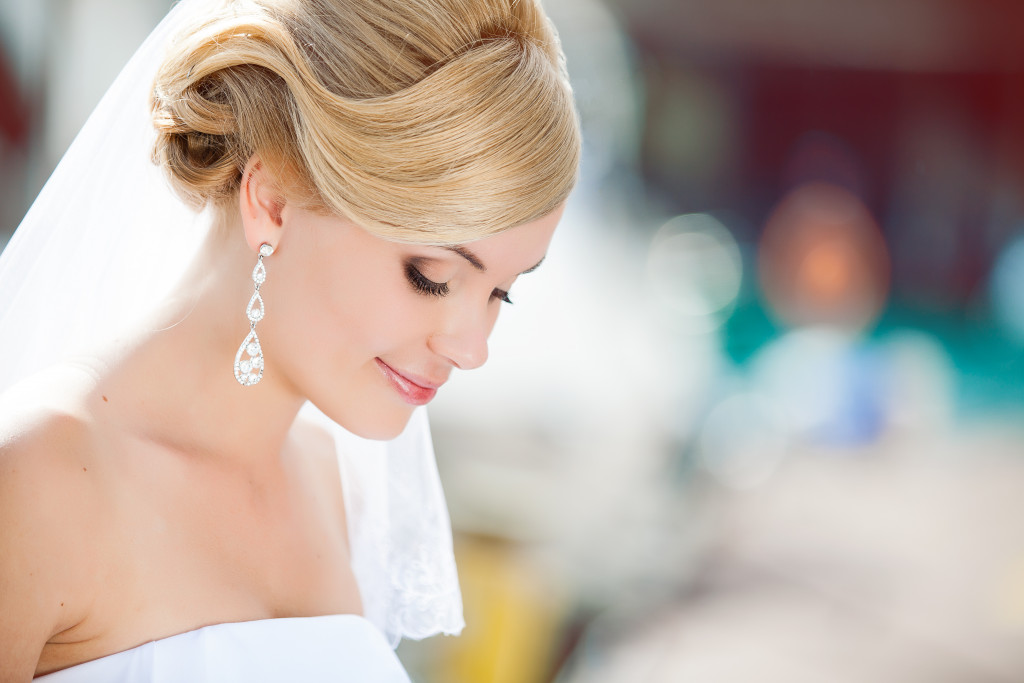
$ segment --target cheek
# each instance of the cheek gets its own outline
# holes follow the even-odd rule
[[[304,253],[305,263],[293,268],[281,292],[282,306],[294,308],[287,317],[289,327],[300,347],[295,351],[303,357],[311,355],[330,362],[360,365],[377,356],[414,342],[424,329],[423,310],[428,309],[406,282],[400,266],[391,255],[355,249],[353,245],[333,245]]]
[[[412,292],[400,268],[393,260],[385,258],[380,260],[365,259],[337,278],[329,305],[338,325],[344,328],[342,334],[356,347],[375,356],[415,343],[424,333],[426,320],[424,314],[429,308],[421,297]]]

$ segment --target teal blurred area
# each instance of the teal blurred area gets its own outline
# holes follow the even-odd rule
[[[1006,683],[1024,680],[1024,43],[1024,6],[1012,0],[546,0],[564,43],[584,130],[582,176],[542,269],[521,278],[491,340],[488,366],[454,378],[431,406],[435,445],[456,532],[468,627],[461,637],[403,643],[399,653],[421,683],[797,682]],[[120,0],[0,1],[0,233],[11,231],[93,102],[169,3]]]

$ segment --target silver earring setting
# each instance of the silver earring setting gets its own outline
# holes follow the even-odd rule
[[[253,386],[261,381],[264,369],[264,359],[260,342],[256,332],[256,324],[265,316],[265,306],[260,292],[260,288],[266,278],[266,270],[263,261],[264,257],[268,257],[274,253],[274,247],[268,243],[260,245],[258,261],[252,272],[252,279],[254,283],[255,289],[246,309],[246,315],[250,322],[250,331],[241,344],[236,354],[234,364],[234,375],[237,381],[243,386]]]

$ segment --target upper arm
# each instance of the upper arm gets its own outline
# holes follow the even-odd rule
[[[43,648],[52,636],[78,623],[84,615],[90,565],[86,529],[95,521],[87,469],[76,446],[80,440],[73,419],[56,418],[12,436],[10,429],[0,429],[0,682],[32,680]]]

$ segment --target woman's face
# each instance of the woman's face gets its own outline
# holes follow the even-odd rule
[[[380,239],[347,221],[286,205],[282,213],[283,228],[274,254],[265,261],[268,277],[261,290],[266,303],[266,319],[258,325],[268,370],[348,430],[366,438],[389,439],[401,432],[415,407],[428,402],[456,367],[465,370],[481,366],[487,358],[487,339],[517,277],[537,266],[544,256],[563,208],[537,220],[457,248],[408,245]]]

